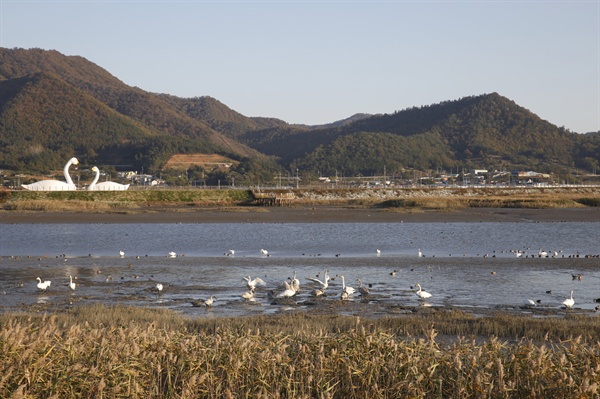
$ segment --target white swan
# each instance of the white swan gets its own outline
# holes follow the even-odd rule
[[[120,250],[122,251],[119,251],[119,255],[122,259],[125,255],[124,251]]]
[[[534,307],[536,306],[536,302],[530,299],[525,299],[523,303],[525,307]]]
[[[313,277],[306,278],[308,279],[306,280],[312,281],[320,285],[321,287],[320,289],[324,291],[324,290],[328,288],[328,283],[330,279],[326,270],[324,273],[325,279],[324,277],[324,281],[321,281],[320,279]]]
[[[73,281],[71,274],[69,277],[70,277],[69,288],[74,291],[76,287],[76,285]]]
[[[346,286],[345,282],[345,278],[342,274],[340,277],[342,280],[342,292],[344,292],[348,295],[351,295],[355,293],[356,291],[356,289],[352,288],[354,287]]]
[[[176,258],[177,256],[176,252],[170,251],[172,252],[169,252],[167,256],[171,258]]]
[[[296,271],[294,271],[294,273],[293,277],[291,281],[292,288],[295,292],[299,292],[300,290],[300,282],[297,278],[296,275]]]
[[[567,308],[571,308],[573,307],[575,302],[573,298],[573,291],[570,292],[570,297],[564,300],[562,304]]]
[[[253,299],[254,295],[254,289],[250,289],[249,291],[243,293],[242,296],[243,299]]]
[[[291,288],[290,289],[286,289],[282,292],[276,295],[278,296],[275,297],[280,298],[290,298],[296,295],[296,291]]]
[[[214,296],[210,296],[209,298],[204,301],[204,305],[207,307],[211,307],[216,299],[216,297]]]
[[[47,281],[42,282],[40,277],[37,277],[38,282],[37,286],[40,290],[45,291],[51,285],[51,281],[45,280]]]
[[[235,252],[235,250],[231,249],[229,251],[224,254],[224,255],[229,256],[234,256]]]
[[[260,251],[261,255],[265,256],[269,256],[269,252],[265,249],[260,249]]]
[[[433,295],[423,290],[420,284],[416,284],[417,287],[419,287],[419,289],[416,293],[416,295],[420,297],[422,299],[426,299],[431,297]]]
[[[296,290],[292,287],[294,286],[286,281],[283,282],[285,288],[284,291],[276,295],[277,298],[290,298],[296,295]]]
[[[94,180],[90,184],[86,190],[93,191],[123,191],[129,188],[130,184],[122,184],[110,181],[100,182],[102,183],[97,183],[100,176],[100,171],[95,165],[91,170],[96,173]]]
[[[70,176],[69,172],[69,168],[72,164],[76,165],[80,164],[77,158],[73,157],[68,161],[63,170],[66,182],[55,180],[46,180],[38,181],[34,183],[30,184],[22,184],[22,187],[28,190],[33,191],[73,191],[77,189],[73,182]]]
[[[261,279],[262,278],[257,277],[253,279],[252,280],[250,276],[246,277],[243,277],[242,281],[246,281],[247,285],[250,290],[254,290],[258,284],[263,286],[267,284]]]
[[[156,289],[157,289],[159,293],[161,293],[164,287],[163,286],[161,283],[157,283],[156,285]]]
[[[378,256],[378,258],[381,254],[381,250],[380,249],[376,249],[376,256]]]

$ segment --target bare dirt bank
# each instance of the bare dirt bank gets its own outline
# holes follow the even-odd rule
[[[409,210],[366,208],[362,207],[308,206],[304,207],[211,207],[202,208],[149,207],[142,211],[127,211],[110,213],[70,212],[0,211],[0,224],[5,223],[315,223],[319,222],[334,223],[350,223],[371,222],[375,223],[464,222],[600,222],[600,208],[564,208],[542,209],[520,208],[470,208],[440,211],[430,210]]]

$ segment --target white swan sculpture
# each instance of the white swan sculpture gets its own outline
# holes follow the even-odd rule
[[[66,182],[55,180],[44,180],[29,184],[22,184],[22,187],[28,190],[33,191],[73,191],[77,189],[72,180],[69,173],[69,167],[74,164],[78,166],[79,162],[77,158],[73,157],[68,161],[63,170]]]
[[[100,175],[100,171],[95,165],[91,170],[95,173],[95,177],[91,184],[86,188],[90,191],[123,191],[129,188],[130,184],[122,184],[110,181],[107,181],[98,183]]]

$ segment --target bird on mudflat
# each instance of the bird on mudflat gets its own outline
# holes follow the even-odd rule
[[[420,297],[422,299],[426,299],[431,297],[433,295],[423,290],[422,289],[421,285],[417,283],[416,286],[420,288],[419,289],[416,293],[416,295]]]

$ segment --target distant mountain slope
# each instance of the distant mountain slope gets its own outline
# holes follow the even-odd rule
[[[217,147],[206,142],[204,147],[185,138],[174,139],[167,137],[155,129],[117,112],[89,95],[66,83],[55,75],[50,73],[38,73],[20,78],[0,81],[0,149],[0,166],[45,171],[62,167],[66,159],[76,154],[83,162],[91,163],[99,161],[103,164],[133,164],[136,159],[140,160],[147,159],[147,166],[156,161],[149,159],[148,147],[153,147],[152,157],[167,158],[170,147],[175,151],[178,146],[195,146],[199,150],[213,151]],[[165,152],[161,156],[161,148]]]
[[[592,140],[553,125],[497,93],[491,93],[387,114],[374,116],[335,128],[306,131],[291,128],[283,129],[276,128],[247,133],[241,140],[260,151],[279,157],[292,168],[298,167],[329,174],[343,168],[350,173],[373,173],[382,171],[384,165],[400,165],[421,169],[472,167],[500,169],[509,165],[513,167],[536,168],[547,171],[556,171],[577,163],[580,158],[582,141],[590,144]],[[598,155],[598,146],[593,144],[586,145],[588,158],[594,154]],[[365,151],[378,147],[378,151]]]
[[[213,129],[231,138],[237,138],[242,134],[248,131],[258,130],[276,127],[284,127],[289,125],[285,122],[274,118],[269,118],[247,117],[233,110],[217,100],[209,96],[196,97],[192,98],[182,98],[166,94],[159,94],[158,97],[193,119],[204,122]]]
[[[292,125],[274,118],[244,116],[212,97],[179,98],[171,95],[150,93],[127,85],[99,66],[79,56],[65,56],[56,51],[0,48],[0,168],[44,171],[62,167],[64,160],[76,154],[82,162],[112,165],[134,164],[137,169],[159,170],[171,156],[178,154],[218,154],[240,162],[229,172],[240,182],[243,175],[255,173],[252,181],[270,181],[273,171],[301,169],[310,174],[380,174],[384,168],[391,173],[402,168],[425,170],[438,168],[535,169],[541,172],[565,173],[580,168],[590,171],[600,170],[600,136],[597,132],[581,135],[555,126],[497,93],[475,96],[379,115],[356,114],[349,118],[320,126]]]
[[[126,85],[103,69],[81,57],[65,56],[55,51],[12,49],[0,49],[0,79],[12,79],[43,72],[53,73],[59,78],[89,95],[121,114],[134,119],[163,134],[196,140],[204,140],[218,152],[239,157],[261,157],[261,154],[214,130],[201,120],[195,119],[181,112],[156,95]]]

